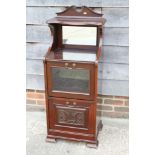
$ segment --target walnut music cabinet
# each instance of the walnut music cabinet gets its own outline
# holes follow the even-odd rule
[[[52,43],[47,52],[45,56],[44,63],[45,86],[46,100],[47,128],[47,141],[55,142],[57,138],[58,139],[64,139],[78,141],[82,141],[86,142],[88,147],[98,147],[98,142],[97,137],[99,132],[102,128],[102,122],[96,116],[98,82],[98,62],[101,54],[102,48],[103,27],[105,20],[101,14],[95,12],[91,9],[85,6],[78,8],[71,6],[64,11],[57,13],[56,17],[48,20],[47,23],[50,29],[51,33]]]

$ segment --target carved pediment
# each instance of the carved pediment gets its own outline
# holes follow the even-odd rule
[[[84,6],[80,8],[74,7],[76,6],[72,6],[68,8],[65,10],[65,11],[57,13],[57,16],[76,16],[91,17],[102,17],[102,14],[97,13],[92,10],[91,8]]]

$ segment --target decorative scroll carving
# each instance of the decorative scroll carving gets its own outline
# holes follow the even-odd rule
[[[95,12],[91,9],[85,6],[81,7],[80,9],[75,7],[76,6],[72,6],[68,8],[65,10],[65,11],[57,13],[58,16],[83,16],[90,17],[88,16],[93,17],[102,17],[102,14],[100,14]]]
[[[84,126],[85,124],[85,113],[84,111],[80,111],[65,109],[58,109],[58,123],[69,124],[69,125]]]

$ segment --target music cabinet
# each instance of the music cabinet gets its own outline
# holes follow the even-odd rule
[[[101,54],[102,48],[103,26],[105,22],[105,18],[102,18],[102,14],[97,13],[87,7],[77,8],[75,6],[71,6],[64,11],[57,13],[56,17],[48,20],[47,23],[50,29],[51,33],[52,43],[47,52],[45,56],[44,63],[45,86],[46,100],[47,128],[47,141],[55,142],[56,139],[65,139],[69,140],[82,141],[86,142],[88,147],[98,147],[98,142],[97,137],[99,132],[102,128],[102,121],[97,119],[96,114],[98,82],[98,62]]]

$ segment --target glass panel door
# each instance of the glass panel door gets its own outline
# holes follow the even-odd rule
[[[90,92],[90,71],[87,69],[82,69],[78,68],[74,69],[73,68],[57,67],[51,67],[52,77],[52,91],[59,91],[68,92],[81,93],[85,93],[89,94]]]

